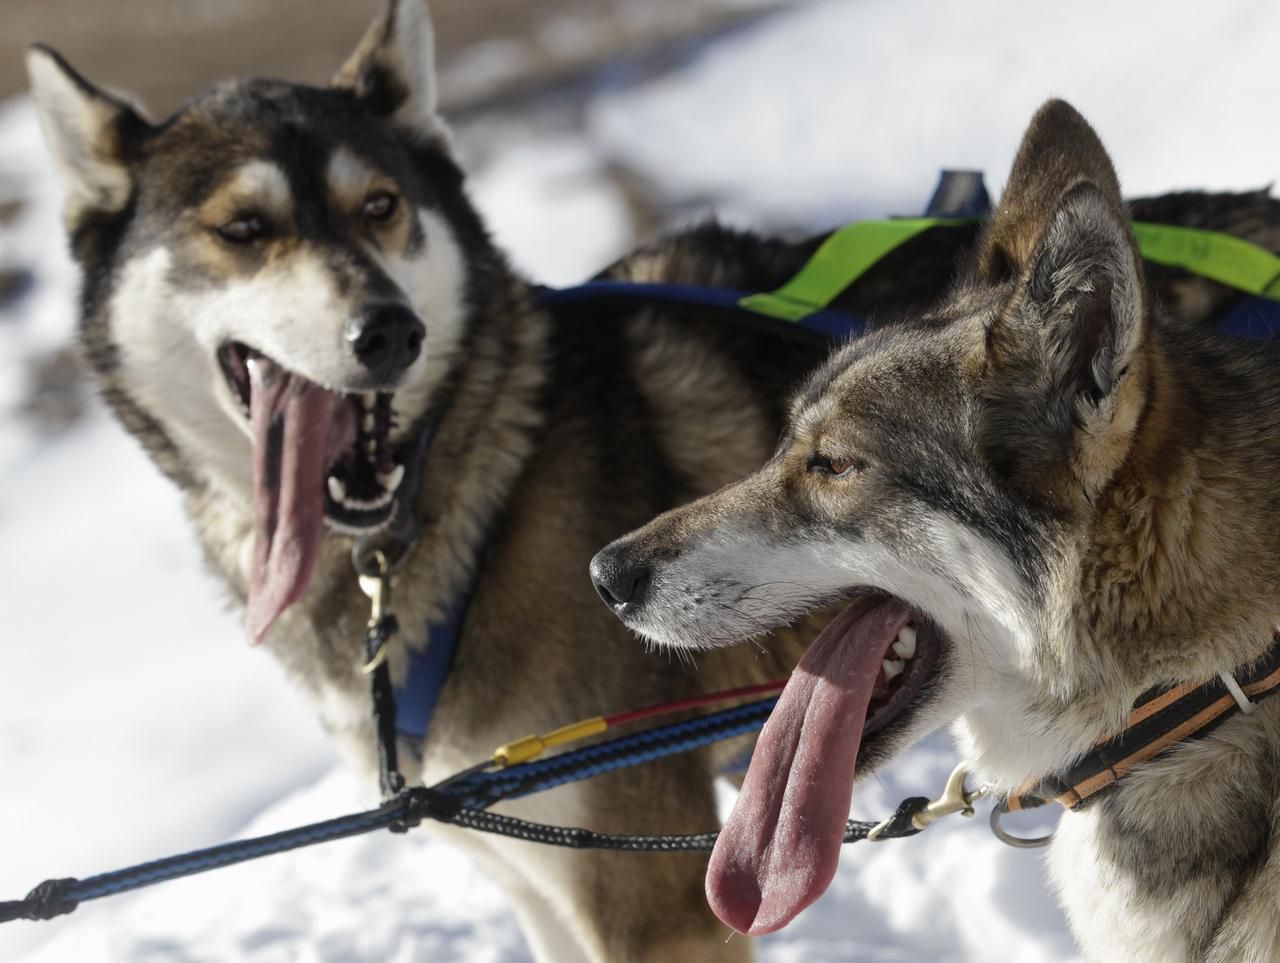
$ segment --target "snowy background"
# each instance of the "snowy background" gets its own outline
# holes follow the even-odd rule
[[[889,0],[793,4],[681,49],[658,70],[627,65],[589,75],[576,89],[507,111],[470,112],[458,123],[478,202],[520,265],[541,279],[567,283],[591,273],[658,223],[710,213],[775,230],[814,230],[853,217],[918,212],[941,166],[984,168],[993,191],[1002,183],[1026,120],[1046,95],[1068,96],[1100,129],[1131,195],[1191,187],[1252,188],[1280,176],[1280,133],[1274,100],[1280,9],[1275,3],[998,2],[938,5]],[[250,649],[201,564],[175,493],[82,387],[66,361],[76,284],[58,225],[58,189],[49,174],[29,102],[0,105],[0,601],[8,666],[0,675],[0,898],[17,898],[45,876],[92,874],[118,865],[329,816],[374,802],[341,768],[303,702],[268,656]],[[420,834],[346,841],[91,905],[55,924],[14,924],[0,929],[0,959],[60,963],[107,960],[512,963],[529,959],[500,893],[458,854]],[[1001,847],[986,830],[979,820],[949,820],[914,840],[849,848],[831,892],[784,933],[759,941],[767,963],[833,963],[837,960],[1069,961],[1075,952],[1042,878],[1039,855]],[[858,794],[858,814],[885,814],[900,797],[937,790],[954,762],[947,739],[936,736]],[[495,69],[492,49],[470,71]]]

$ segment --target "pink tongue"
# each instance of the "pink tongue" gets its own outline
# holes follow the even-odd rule
[[[343,397],[285,371],[261,355],[251,362],[250,422],[253,442],[256,540],[249,590],[247,625],[252,639],[258,643],[280,614],[303,594],[313,571],[323,533],[326,475],[338,456],[353,445],[355,437],[354,411]]]
[[[715,846],[706,877],[707,898],[719,918],[739,932],[757,935],[777,931],[825,892],[836,870],[850,804],[855,763],[868,708],[886,650],[911,615],[897,600],[877,603],[854,602],[821,632],[793,673],[758,740],[740,796]]]

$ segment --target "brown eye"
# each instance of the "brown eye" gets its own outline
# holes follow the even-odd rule
[[[810,473],[821,474],[838,477],[847,475],[853,472],[863,470],[867,465],[859,459],[831,457],[815,453],[809,457],[805,467]]]
[[[216,233],[226,242],[239,245],[247,244],[260,239],[268,234],[268,226],[265,220],[255,215],[248,215],[235,218],[216,228]]]
[[[362,214],[368,219],[374,221],[385,221],[391,218],[397,210],[398,202],[396,195],[386,191],[380,191],[370,194],[365,200],[362,207]]]

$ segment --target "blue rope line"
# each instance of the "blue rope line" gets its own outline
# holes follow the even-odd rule
[[[603,741],[590,746],[494,771],[481,771],[450,784],[443,790],[450,795],[468,799],[468,805],[489,805],[502,799],[517,798],[545,789],[697,748],[761,728],[776,703],[776,696],[706,715]]]
[[[397,801],[377,809],[326,821],[261,837],[232,842],[157,860],[126,869],[88,877],[71,885],[64,895],[72,902],[86,901],[129,891],[150,885],[312,845],[389,828],[403,817],[404,804]]]
[[[605,760],[570,773],[549,777],[533,785],[502,794],[504,799],[516,799],[568,783],[590,778],[608,772],[652,761],[699,748],[713,743],[758,730],[763,720],[749,719],[731,727],[727,727],[701,736],[694,736],[683,740],[647,750],[634,752],[624,759]]]
[[[46,881],[24,901],[0,902],[0,923],[13,919],[46,918],[73,910],[76,904],[300,848],[383,829],[402,830],[426,817],[452,821],[460,814],[476,820],[482,818],[480,810],[504,799],[518,798],[557,786],[677,754],[760,729],[776,702],[776,698],[768,698],[692,719],[667,724],[494,772],[481,772],[429,789],[409,790],[376,809],[255,838],[221,844],[78,880]]]

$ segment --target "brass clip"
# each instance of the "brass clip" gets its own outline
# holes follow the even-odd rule
[[[937,819],[957,812],[966,817],[972,817],[975,813],[973,802],[985,795],[985,788],[981,786],[971,792],[966,789],[965,782],[969,769],[963,764],[959,764],[953,771],[949,777],[939,798],[929,803],[923,810],[912,817],[912,824],[922,830]]]
[[[378,628],[390,614],[392,594],[392,577],[388,560],[382,552],[376,550],[372,557],[376,567],[376,574],[359,574],[358,581],[361,590],[371,601],[371,614],[367,624],[370,630]],[[388,646],[384,643],[373,657],[362,668],[363,674],[369,674],[376,670],[386,659]]]
[[[929,802],[922,810],[911,817],[912,825],[918,830],[923,830],[940,818],[955,813],[970,817],[976,813],[972,803],[986,795],[987,789],[981,786],[971,791],[967,790],[965,782],[969,770],[963,763],[956,766],[948,778],[940,797]],[[880,841],[886,838],[882,834],[894,820],[892,816],[873,828],[866,837],[870,841]]]

